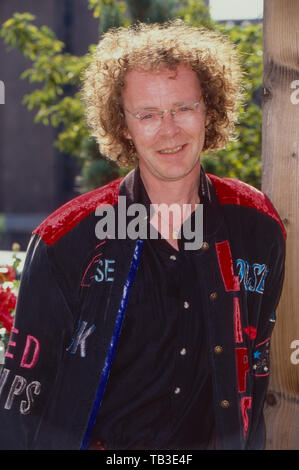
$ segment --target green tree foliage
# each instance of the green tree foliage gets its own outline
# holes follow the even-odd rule
[[[209,29],[214,29],[217,25],[212,21],[209,8],[204,2],[196,0],[184,0],[180,2],[180,6],[177,12],[177,16],[183,19],[190,24],[194,26],[198,26],[205,27]]]
[[[16,13],[3,24],[0,33],[9,48],[17,48],[30,63],[30,67],[24,71],[21,77],[38,85],[35,90],[24,97],[24,104],[31,110],[36,110],[35,121],[58,128],[58,137],[55,144],[61,152],[77,157],[82,166],[80,185],[82,192],[95,188],[126,172],[100,155],[95,141],[91,139],[83,117],[84,113],[79,90],[82,74],[89,61],[95,46],[91,44],[88,54],[80,57],[64,52],[65,46],[47,26],[38,28],[33,24],[35,17],[29,13]],[[180,17],[190,24],[219,30],[226,34],[237,46],[241,54],[244,71],[244,87],[246,94],[246,103],[240,110],[240,119],[237,128],[238,140],[229,144],[227,148],[216,153],[209,152],[201,158],[207,171],[223,176],[235,177],[259,187],[261,176],[261,111],[257,98],[261,88],[262,66],[262,25],[232,26],[219,25],[211,20],[208,7],[201,0],[128,0],[124,1],[110,0],[86,0],[95,17],[99,19],[99,33],[101,34],[111,27],[126,26],[137,20],[149,22],[161,22],[176,17]],[[70,97],[69,88],[76,90]]]
[[[240,107],[238,124],[236,128],[236,134],[237,140],[229,143],[225,149],[215,152],[207,151],[201,158],[206,170],[219,176],[225,176],[239,179],[260,188],[261,184],[261,125],[262,119],[260,101],[260,95],[262,83],[262,57],[263,53],[262,24],[245,23],[241,26],[216,23],[211,19],[208,7],[202,2],[195,0],[185,0],[178,12],[178,16],[194,26],[217,30],[226,35],[237,47],[241,60],[241,64],[244,72],[243,83],[245,95],[244,104]]]
[[[93,16],[100,19],[99,24],[99,33],[101,34],[108,30],[108,29],[112,27],[127,26],[130,22],[125,18],[124,14],[126,10],[126,3],[121,1],[111,0],[88,0],[88,5],[89,9],[93,10]]]
[[[237,46],[239,52],[244,73],[243,82],[245,95],[244,104],[240,107],[239,120],[236,130],[237,140],[229,143],[225,149],[217,151],[216,155],[207,152],[202,158],[203,163],[207,171],[214,173],[220,176],[226,176],[239,179],[253,185],[258,188],[261,188],[261,132],[262,116],[260,95],[262,87],[262,56],[263,52],[262,39],[262,25],[249,24],[242,26],[217,26],[217,28],[227,35]]]
[[[119,176],[120,172],[117,165],[100,155],[96,142],[90,138],[89,132],[84,119],[84,111],[78,86],[81,82],[82,74],[89,62],[91,54],[95,46],[91,45],[89,49],[89,54],[80,57],[72,55],[63,51],[65,47],[64,43],[58,40],[53,32],[46,25],[39,28],[32,24],[36,17],[29,13],[15,13],[12,18],[6,21],[1,28],[1,35],[9,48],[18,48],[25,58],[30,60],[32,66],[25,70],[21,76],[22,79],[28,78],[31,83],[42,84],[32,92],[24,96],[23,103],[31,110],[37,110],[35,116],[35,122],[41,123],[58,128],[58,137],[54,144],[61,152],[77,157],[82,167],[82,171],[77,183],[81,191],[86,191],[102,185]],[[90,1],[90,6],[94,11],[95,17],[109,7],[103,2],[97,2],[97,6]],[[69,87],[77,87],[72,96],[68,96]],[[115,9],[115,2],[110,1],[111,8]],[[103,10],[96,9],[102,3]],[[112,24],[107,25],[108,29]]]
[[[156,22],[161,23],[167,21],[175,16],[175,9],[177,2],[174,0],[128,0],[126,1],[130,15],[133,21],[138,20],[142,22],[150,22],[148,23]]]

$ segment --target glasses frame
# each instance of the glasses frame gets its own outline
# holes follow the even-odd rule
[[[179,111],[172,108],[170,108],[164,110],[158,111],[159,116],[162,120],[164,117],[165,113],[170,112],[170,114],[174,117],[177,113]],[[140,121],[142,119],[140,113],[142,112],[141,111],[134,113],[129,110],[126,108],[124,108],[127,112]],[[184,104],[176,107],[192,106],[194,108],[193,111],[195,111],[198,105],[201,103],[202,99],[199,100],[201,101],[197,101],[193,103],[184,105]],[[153,111],[151,112],[155,112],[157,111]],[[150,110],[149,113],[150,115]]]

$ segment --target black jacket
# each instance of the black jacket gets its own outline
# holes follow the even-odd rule
[[[28,249],[20,287],[14,328],[12,332],[0,381],[0,449],[87,449],[93,425],[103,398],[125,315],[131,288],[142,252],[143,240],[113,239],[98,240],[95,234],[95,226],[99,219],[94,210],[101,203],[117,206],[119,194],[127,196],[127,206],[137,200],[135,191],[137,174],[135,169],[125,178],[116,180],[104,187],[78,197],[61,207],[46,219],[33,233]],[[263,408],[269,375],[269,355],[270,337],[275,321],[275,312],[280,296],[283,280],[285,249],[285,231],[277,213],[268,199],[263,193],[240,181],[205,174],[202,169],[201,180],[201,193],[204,197],[204,240],[200,261],[203,265],[202,278],[197,280],[204,292],[203,310],[206,317],[209,352],[212,366],[213,396],[218,449],[263,449],[265,440]],[[94,282],[99,259],[115,260],[113,282]]]

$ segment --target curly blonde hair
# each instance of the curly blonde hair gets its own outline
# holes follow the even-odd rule
[[[238,108],[242,95],[241,79],[242,73],[235,47],[225,36],[217,32],[191,26],[179,19],[161,24],[150,24],[138,23],[128,28],[114,28],[105,33],[97,46],[83,79],[82,91],[87,123],[98,143],[102,154],[117,162],[119,166],[126,167],[135,165],[138,157],[133,143],[125,137],[126,123],[122,105],[122,92],[125,82],[125,74],[132,69],[139,69],[147,71],[156,70],[164,67],[175,70],[178,65],[185,65],[197,73],[201,85],[209,119],[209,124],[206,130],[203,150],[224,148],[229,140],[233,139]]]

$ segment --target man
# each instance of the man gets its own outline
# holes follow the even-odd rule
[[[241,97],[240,70],[233,46],[222,36],[175,21],[164,25],[145,25],[109,31],[100,42],[85,76],[83,93],[88,121],[103,153],[125,166],[137,165],[125,178],[72,200],[55,212],[33,232],[22,279],[15,322],[0,383],[1,401],[1,448],[30,449],[261,449],[264,445],[263,405],[268,382],[270,338],[283,279],[285,233],[278,215],[265,195],[247,184],[206,174],[200,164],[200,153],[205,150],[223,147],[233,133],[238,101]],[[145,218],[139,219],[139,235],[129,237],[134,209],[145,207]],[[154,209],[162,204],[177,207],[173,217],[165,218],[165,213]],[[202,231],[201,244],[192,244],[184,229],[189,222],[194,241]],[[198,207],[203,207],[203,223],[197,216]],[[119,209],[123,203],[124,197],[128,212]],[[111,207],[116,220],[111,221]],[[104,219],[104,208],[110,216]],[[108,227],[105,235],[103,220]]]

